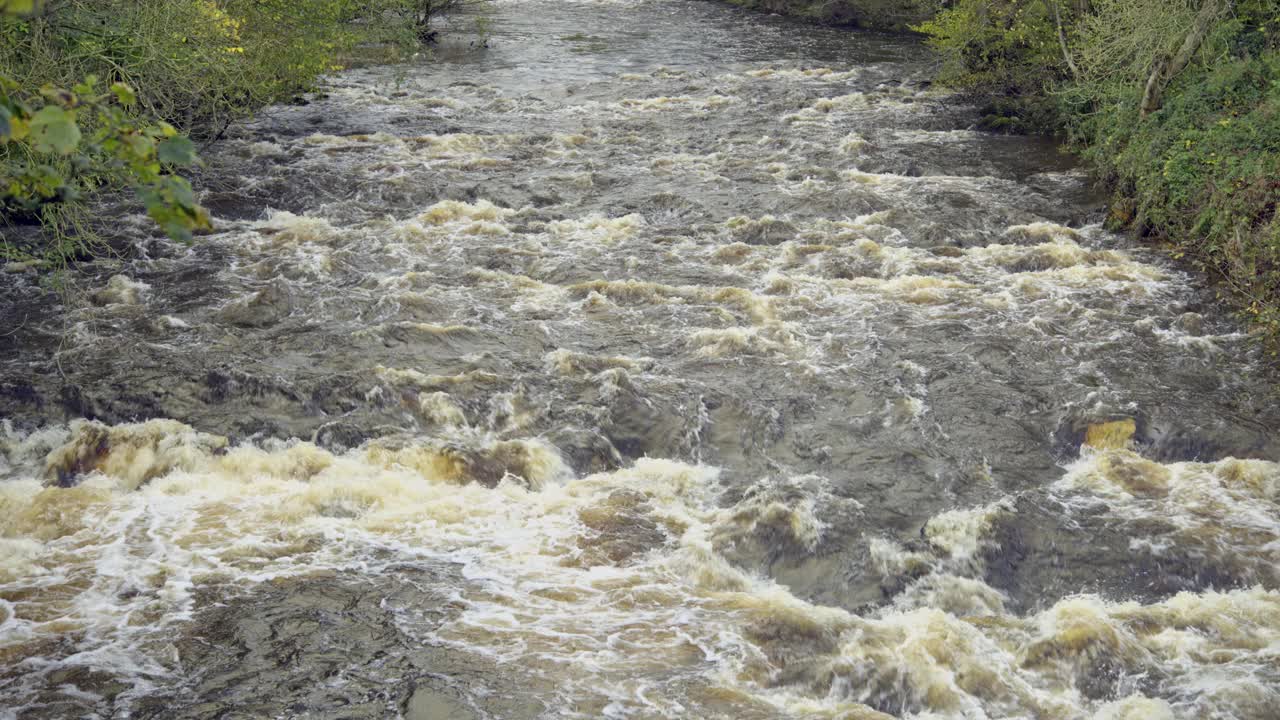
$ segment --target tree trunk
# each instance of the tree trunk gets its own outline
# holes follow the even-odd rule
[[[1078,78],[1080,74],[1078,69],[1070,52],[1062,23],[1059,4],[1058,0],[1044,0],[1048,4],[1053,14],[1057,31],[1057,35],[1063,57],[1072,76]]]
[[[1158,58],[1146,83],[1141,106],[1141,116],[1143,117],[1162,108],[1163,94],[1169,83],[1186,68],[1202,44],[1212,27],[1213,23],[1222,12],[1231,8],[1234,0],[1203,0],[1203,4],[1194,21],[1193,25],[1176,54],[1171,57],[1167,55]]]

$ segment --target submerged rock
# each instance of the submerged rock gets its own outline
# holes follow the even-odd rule
[[[280,280],[276,280],[257,292],[234,300],[219,311],[216,317],[220,322],[243,327],[263,328],[276,324],[289,315],[293,309],[293,301],[292,294],[287,284]]]
[[[95,305],[103,306],[112,304],[137,305],[143,301],[143,295],[150,290],[150,285],[134,280],[124,275],[114,275],[108,281],[107,285],[93,293],[90,298]]]
[[[78,421],[71,424],[71,440],[47,455],[45,466],[45,484],[67,487],[77,484],[84,475],[97,471],[116,478],[129,488],[136,488],[151,479],[177,469],[193,469],[215,454],[225,451],[229,442],[224,437],[197,432],[193,428],[172,420],[152,420],[144,423],[110,426],[94,421]]]

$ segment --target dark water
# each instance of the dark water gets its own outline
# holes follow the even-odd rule
[[[930,86],[931,58],[912,38],[821,29],[708,4],[659,0],[627,3],[498,3],[488,49],[473,47],[468,17],[429,62],[344,72],[308,106],[274,108],[209,152],[203,193],[220,229],[187,248],[151,237],[144,221],[124,217],[116,231],[137,238],[142,256],[82,267],[59,296],[22,274],[0,275],[6,326],[0,333],[0,645],[0,718],[722,717],[727,718],[1271,718],[1280,703],[1280,553],[1277,378],[1199,280],[1099,226],[1101,207],[1084,174],[1047,141],[973,132],[974,108]]]

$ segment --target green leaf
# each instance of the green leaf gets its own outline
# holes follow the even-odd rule
[[[19,142],[25,139],[29,132],[29,123],[25,106],[10,99],[0,97],[0,145],[5,141]]]
[[[162,181],[161,186],[176,207],[184,209],[193,209],[198,207],[192,187],[184,178],[176,176],[167,176]]]
[[[206,210],[197,204],[190,184],[183,178],[176,176],[165,176],[155,182],[137,187],[137,195],[146,207],[149,216],[173,239],[185,242],[189,242],[195,229],[212,229],[211,218]]]
[[[44,153],[55,152],[65,155],[75,150],[81,140],[81,133],[76,123],[74,113],[51,105],[43,107],[32,119],[30,125],[30,135],[35,151]]]
[[[40,95],[44,97],[49,103],[60,105],[66,108],[74,106],[78,101],[75,94],[65,89],[48,84],[40,88]]]
[[[157,147],[157,157],[163,163],[180,166],[190,165],[196,161],[195,146],[191,140],[183,136],[175,136],[162,141]]]
[[[115,96],[120,104],[127,107],[136,103],[136,94],[130,86],[121,82],[115,82],[110,87],[111,91]]]
[[[132,163],[137,162],[145,164],[152,156],[154,149],[154,142],[150,137],[133,132],[129,132],[123,136],[126,150],[130,153],[130,157],[126,158]]]
[[[192,230],[180,221],[175,219],[162,223],[161,227],[170,238],[175,241],[186,244],[190,244],[193,240],[193,235]]]
[[[82,82],[73,87],[73,92],[83,96],[87,96],[92,94],[98,80],[97,76],[91,74],[86,76]]]

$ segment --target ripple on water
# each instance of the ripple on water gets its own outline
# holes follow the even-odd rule
[[[1271,718],[1280,702],[1276,410],[1267,393],[1275,378],[1193,278],[1102,228],[1085,178],[1043,143],[969,131],[974,109],[921,84],[930,71],[911,39],[806,28],[709,4],[651,2],[497,4],[494,47],[484,56],[445,47],[429,70],[369,68],[337,75],[328,96],[265,113],[210,152],[208,202],[226,218],[191,248],[145,238],[134,218],[119,225],[139,237],[139,257],[91,264],[70,275],[60,308],[24,273],[3,287],[22,325],[1,330],[0,451],[0,716],[283,717],[340,710],[347,717],[985,718]]]
[[[738,712],[980,713],[1114,716],[1137,708],[1261,718],[1277,699],[1273,649],[1280,640],[1280,594],[1261,588],[1183,593],[1150,605],[1074,595],[1024,617],[1006,612],[1002,594],[981,582],[981,556],[995,545],[993,526],[1016,510],[1009,502],[936,514],[926,525],[918,551],[874,545],[881,573],[902,578],[897,602],[865,615],[809,603],[740,564],[758,556],[819,553],[826,535],[866,520],[864,505],[836,497],[821,476],[758,483],[733,504],[721,507],[718,470],[652,458],[614,472],[574,477],[553,448],[536,440],[493,442],[464,432],[451,442],[387,438],[341,455],[301,442],[234,445],[167,420],[122,427],[78,422],[45,462],[45,488],[34,480],[5,483],[5,656],[41,660],[6,678],[11,695],[26,704],[43,696],[42,682],[74,672],[114,677],[118,693],[145,694],[193,671],[162,650],[190,619],[216,612],[208,602],[308,583],[319,573],[405,573],[411,568],[458,568],[447,589],[449,622],[416,616],[412,601],[387,621],[425,656],[453,647],[462,662],[510,662],[588,714],[611,707],[622,713],[729,717]],[[1098,454],[1067,474],[1060,486],[1110,500],[1157,497],[1183,509],[1183,530],[1195,534],[1197,518],[1216,518],[1219,544],[1272,533],[1269,545],[1230,548],[1274,568],[1275,517],[1254,504],[1273,500],[1280,468],[1262,461],[1163,466],[1131,456]],[[9,458],[21,464],[39,460],[22,453],[41,441],[19,437]],[[46,647],[55,638],[72,639],[77,652],[68,656]],[[1123,505],[1112,512],[1122,521],[1138,511]],[[682,688],[678,695],[654,695],[659,687]]]

